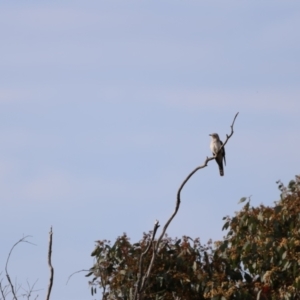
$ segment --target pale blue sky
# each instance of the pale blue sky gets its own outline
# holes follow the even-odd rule
[[[31,241],[38,246],[20,245],[12,255],[9,267],[12,277],[23,283],[39,280],[36,287],[41,288],[40,297],[44,297],[48,282],[47,252],[48,232],[52,224],[54,232],[53,253],[55,276],[52,300],[73,300],[92,299],[84,274],[75,275],[66,287],[66,280],[72,272],[93,266],[90,254],[94,247],[94,241],[100,239],[114,239],[125,231],[135,242],[141,238],[143,232],[151,229],[156,218],[163,224],[173,211],[177,189],[185,177],[209,155],[209,133],[218,132],[224,140],[236,111],[240,112],[235,128],[235,133],[227,147],[227,164],[224,177],[220,178],[215,161],[191,178],[183,191],[180,211],[168,230],[169,235],[199,237],[205,243],[209,238],[222,239],[222,217],[242,208],[237,203],[242,196],[252,196],[252,203],[271,205],[279,196],[275,181],[279,179],[287,182],[299,173],[300,87],[300,1],[75,1],[46,1],[0,2],[0,184],[1,224],[0,270],[4,270],[5,260],[11,246],[24,234],[32,235]]]

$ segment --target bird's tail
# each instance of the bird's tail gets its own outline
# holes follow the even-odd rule
[[[224,172],[223,168],[221,168],[219,167],[220,176],[224,176]]]
[[[222,157],[221,159],[217,158],[216,157],[216,161],[217,163],[219,168],[220,176],[224,176],[224,170],[223,166]]]

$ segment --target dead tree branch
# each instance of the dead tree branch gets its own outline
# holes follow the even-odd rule
[[[141,255],[140,257],[139,264],[139,268],[138,277],[137,286],[135,290],[134,299],[136,299],[137,295],[137,294],[140,290],[142,286],[144,286],[145,283],[143,282],[147,279],[144,277],[142,279],[143,269],[143,261],[144,257],[149,251],[152,245],[157,231],[160,226],[158,220],[156,220],[153,230],[151,238],[148,242],[147,248],[145,250]]]
[[[154,238],[159,225],[158,221],[156,221],[154,229],[157,228],[153,232],[152,237],[145,252],[141,256],[139,264],[139,269],[138,278],[135,291],[134,300],[142,300],[142,294],[146,287],[151,273],[154,262],[156,258],[161,241],[164,236],[169,225],[176,215],[179,209],[181,201],[181,192],[183,188],[190,178],[199,170],[207,167],[209,161],[214,160],[218,153],[216,153],[216,156],[208,157],[207,156],[203,164],[204,165],[199,166],[192,171],[186,178],[182,183],[179,188],[177,194],[177,198],[174,212],[165,224],[161,233],[156,243],[154,245]],[[142,263],[143,257],[149,250],[152,245],[153,247],[153,252],[152,257],[146,272],[143,276],[143,272]],[[230,127],[231,127],[231,131],[229,135],[226,135],[226,139],[219,151],[224,148],[228,141],[234,133],[234,124],[237,117],[239,113],[237,112]]]
[[[2,278],[0,281],[0,291],[2,296],[1,300],[3,299],[4,300],[6,299],[6,296],[11,292],[9,291],[8,290],[9,285],[2,286],[2,282],[3,280]],[[0,274],[1,277],[2,273],[2,271]]]
[[[83,270],[76,271],[71,274],[68,278],[66,284],[67,285],[72,276],[78,273],[83,272],[87,272],[91,270],[81,269]]]
[[[6,276],[9,283],[10,288],[13,295],[13,300],[17,300],[16,291],[13,284],[12,283],[10,276],[8,272],[8,263],[13,250],[18,244],[23,242],[26,243],[33,244],[26,240],[26,238],[32,237],[30,236],[29,235],[24,237],[15,243],[12,247],[7,258],[5,269]]]
[[[49,300],[52,288],[53,282],[54,270],[52,266],[51,260],[52,252],[52,235],[53,237],[52,226],[50,229],[49,236],[49,240],[48,257],[48,263],[50,271],[50,275],[48,289],[47,293],[46,300]]]
[[[35,286],[38,280],[38,278],[31,287],[28,281],[27,282],[28,290],[27,290],[23,288],[22,289],[26,292],[20,296],[24,297],[22,298],[26,297],[28,299],[26,300],[30,300],[30,296],[31,297],[33,293],[35,293],[39,291],[41,291],[41,289],[35,290],[34,289]]]

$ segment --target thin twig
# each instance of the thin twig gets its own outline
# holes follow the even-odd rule
[[[25,297],[26,295],[27,299],[28,300],[29,300],[32,294],[33,293],[37,292],[42,290],[43,289],[35,290],[34,291],[34,287],[38,280],[38,278],[30,288],[30,284],[29,283],[27,279],[27,282],[28,290],[25,290],[23,287],[22,289],[27,293],[22,296]]]
[[[8,285],[7,285],[3,287],[2,286],[2,280],[4,279],[1,279],[0,284],[0,291],[3,298],[3,300],[5,300],[7,295],[9,294],[9,290],[7,293],[6,290],[8,287]],[[0,275],[0,277],[2,273],[1,271]]]
[[[160,244],[162,239],[164,236],[169,225],[173,219],[176,215],[179,209],[181,201],[181,192],[183,188],[190,178],[199,170],[206,167],[207,166],[209,161],[214,160],[217,155],[224,147],[235,131],[233,129],[235,121],[239,113],[237,112],[235,116],[231,125],[231,133],[228,135],[226,135],[226,139],[222,146],[216,154],[215,156],[209,157],[206,158],[203,165],[199,166],[192,171],[186,178],[182,183],[179,188],[177,194],[177,198],[174,212],[164,226],[162,231],[158,239],[154,248],[153,254],[146,273],[143,277],[143,280],[141,285],[138,291],[138,295],[135,295],[134,299],[140,299],[139,294],[142,293],[146,286],[150,276],[152,269],[158,250]],[[142,275],[140,272],[139,274],[140,278]]]
[[[157,231],[160,226],[158,221],[156,219],[153,230],[152,235],[144,252],[141,254],[139,262],[139,266],[138,279],[135,291],[134,299],[136,298],[137,294],[138,293],[139,293],[141,289],[144,285],[145,278],[144,276],[142,281],[143,267],[143,260],[144,256],[148,253],[150,249],[153,244],[154,239]]]
[[[17,277],[15,280],[15,293],[18,297],[18,293],[21,288],[21,284],[18,284],[17,281]]]
[[[31,244],[33,244],[25,240],[27,239],[25,238],[32,237],[30,236],[29,235],[24,237],[14,244],[11,249],[7,258],[5,269],[7,279],[11,288],[11,291],[13,295],[13,300],[17,300],[16,292],[14,287],[11,281],[8,271],[8,263],[12,252],[15,247],[16,246],[20,243],[22,242]]]
[[[48,257],[48,263],[50,270],[50,275],[48,289],[47,293],[46,300],[49,300],[52,288],[53,282],[54,270],[52,266],[51,260],[52,252],[52,238],[53,234],[52,230],[52,226],[51,226],[49,234],[49,240]]]
[[[86,272],[91,270],[87,270],[83,269],[84,270],[80,270],[73,273],[68,277],[66,284],[67,285],[72,276],[76,274],[82,272]]]

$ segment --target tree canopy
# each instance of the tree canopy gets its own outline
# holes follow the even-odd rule
[[[287,187],[278,181],[278,187],[280,191],[280,200],[276,201],[273,206],[264,206],[252,207],[250,198],[243,197],[239,202],[245,202],[243,208],[232,217],[224,217],[224,224],[223,229],[228,231],[224,240],[215,242],[210,241],[205,245],[201,244],[199,238],[193,239],[184,235],[181,239],[171,238],[165,235],[158,245],[155,239],[151,242],[152,232],[146,233],[140,241],[132,244],[125,233],[117,238],[113,244],[106,240],[98,240],[92,255],[95,259],[94,264],[86,276],[92,276],[90,282],[93,295],[97,291],[97,287],[101,288],[103,299],[133,299],[138,280],[146,271],[146,267],[151,263],[152,255],[151,250],[157,246],[158,251],[153,264],[142,299],[146,300],[155,299],[167,300],[172,299],[211,299],[216,300],[245,299],[300,299],[300,177],[296,176],[295,180],[290,181]],[[141,266],[141,255],[143,259]]]

